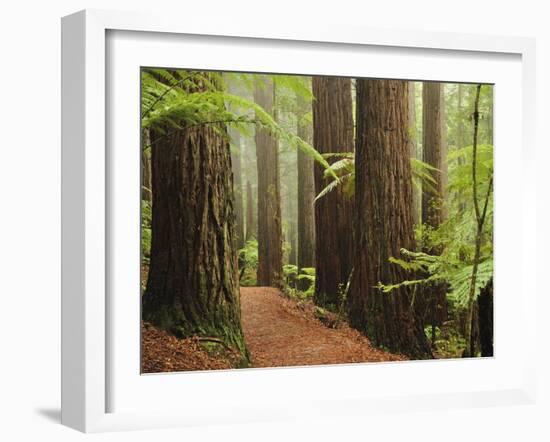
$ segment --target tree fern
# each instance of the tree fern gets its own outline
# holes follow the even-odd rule
[[[325,168],[330,168],[328,163],[310,144],[291,132],[283,129],[262,107],[251,101],[236,95],[230,94],[218,88],[216,84],[224,84],[220,74],[215,81],[208,75],[198,72],[182,72],[175,74],[163,69],[145,70],[142,75],[142,128],[153,129],[162,136],[173,131],[200,125],[209,125],[218,131],[224,125],[231,125],[241,132],[248,133],[249,125],[256,125],[268,131],[291,146],[302,150]],[[287,86],[292,83],[295,87],[299,82],[288,77],[277,80]],[[196,88],[197,80],[207,90],[198,92],[188,92]],[[235,78],[248,78],[244,74]],[[328,172],[337,180],[335,173]],[[151,145],[159,140],[151,140]]]
[[[448,158],[449,170],[447,190],[449,194],[448,201],[449,217],[436,229],[431,229],[425,226],[419,226],[419,239],[422,246],[442,251],[441,255],[435,256],[420,252],[401,250],[402,258],[390,258],[391,262],[404,268],[414,274],[426,275],[425,277],[403,281],[392,284],[378,284],[379,288],[388,293],[401,286],[421,286],[444,282],[449,285],[448,299],[459,308],[466,308],[471,287],[471,278],[475,257],[475,246],[477,231],[477,225],[472,196],[472,145],[449,153]],[[487,211],[486,226],[482,244],[474,289],[474,299],[478,297],[481,291],[493,276],[493,230],[492,225],[493,199],[489,197]],[[478,148],[478,165],[477,172],[480,194],[486,194],[493,172],[493,146],[481,144]]]
[[[349,196],[353,196],[355,189],[355,156],[353,152],[347,152],[343,153],[335,153],[323,154],[324,159],[340,158],[324,170],[324,178],[330,180],[314,200],[317,201],[340,186],[342,186],[345,194]],[[413,182],[420,190],[423,186],[426,189],[435,190],[434,186],[435,180],[432,175],[431,171],[438,171],[434,167],[422,161],[415,158],[411,158],[411,166]]]

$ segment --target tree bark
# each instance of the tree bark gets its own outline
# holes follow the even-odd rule
[[[151,257],[147,284],[143,299],[143,319],[173,333],[179,337],[194,335],[217,337],[243,354],[244,361],[248,359],[241,326],[239,284],[235,243],[234,210],[230,150],[227,140],[210,126],[205,125],[167,132],[163,137],[151,137],[159,140],[152,148],[151,160],[153,188]],[[224,127],[220,125],[217,129],[224,131]]]
[[[288,241],[290,245],[288,260],[288,264],[297,265],[297,234],[296,230],[295,223],[290,222],[288,230]]]
[[[258,177],[258,261],[257,282],[259,286],[269,286],[280,287],[282,283],[282,236],[279,167],[278,143],[275,137],[265,129],[257,126],[255,131]],[[274,95],[275,91],[273,81],[265,75],[262,80],[264,84],[257,84],[254,90],[254,101],[268,113],[273,114],[274,108]]]
[[[246,211],[247,209],[246,226],[246,239],[247,241],[254,238],[257,238],[257,232],[256,217],[254,211],[254,199],[253,195],[252,188],[250,181],[247,181],[247,193],[246,198],[247,204]]]
[[[349,320],[351,325],[367,335],[373,344],[419,359],[431,357],[431,351],[421,326],[416,319],[411,306],[411,292],[408,287],[401,287],[386,294],[376,287],[378,283],[393,284],[409,279],[411,275],[399,266],[389,262],[389,257],[400,257],[400,248],[415,250],[412,209],[412,182],[408,133],[409,104],[407,83],[403,81],[385,80],[357,80],[357,116],[355,214],[355,265],[350,281],[348,296]]]
[[[478,324],[480,341],[481,353],[481,357],[492,357],[494,353],[493,350],[493,282],[492,279],[488,282],[487,286],[482,289],[478,298]]]
[[[464,91],[464,87],[462,84],[458,84],[457,99],[458,124],[457,137],[457,148],[459,149],[463,148],[466,144],[465,139],[465,132],[464,119],[465,119],[463,107]],[[466,206],[465,202],[462,199],[459,203],[459,209],[461,212],[464,211]],[[458,165],[464,165],[465,161],[463,157],[458,157]],[[458,198],[462,196],[457,193]]]
[[[342,188],[338,188],[315,202],[315,255],[316,275],[314,300],[316,304],[327,307],[339,307],[352,267],[352,246],[353,240],[352,217],[353,199],[343,194]],[[351,87],[351,80],[347,78],[313,77],[312,86],[314,98],[313,107],[313,135],[314,147],[321,153],[332,153],[353,152],[354,135]],[[327,183],[323,176],[324,168],[315,163],[314,170],[315,193],[319,194]],[[335,162],[334,158],[328,162]]]
[[[141,199],[146,201],[151,202],[152,198],[151,164],[151,148],[149,147],[150,143],[150,134],[149,129],[144,129],[142,132],[143,140],[143,144],[141,152]]]
[[[299,269],[313,267],[315,266],[315,230],[314,205],[315,193],[314,170],[314,162],[312,158],[301,150],[297,149],[298,178],[298,255],[297,259]],[[311,104],[300,97],[297,97],[298,110],[297,121],[297,135],[306,142],[312,143],[312,125],[303,120],[305,116],[311,109]],[[307,281],[303,280],[306,284],[300,283],[301,289],[307,289]]]
[[[433,191],[424,186],[422,194],[422,222],[433,228],[437,228],[445,218],[442,204],[444,199],[444,183],[446,172],[446,151],[443,137],[444,133],[443,106],[443,87],[442,83],[430,82],[423,83],[423,151],[422,160],[438,170],[430,173],[435,182],[432,186]]]
[[[241,155],[242,151],[241,146],[241,141],[239,132],[231,128],[229,132],[234,148],[231,155],[233,170],[234,191],[235,205],[236,245],[237,249],[243,249],[245,241],[244,224],[243,201],[242,171],[241,160]]]
[[[411,158],[419,159],[416,127],[416,102],[415,97],[416,91],[415,82],[411,81],[408,82],[409,88],[409,121],[410,147],[411,151],[410,154]],[[413,193],[413,222],[415,225],[419,224],[421,216],[421,193],[415,184],[413,183],[412,191]]]
[[[446,217],[446,212],[444,207],[446,178],[447,172],[445,135],[444,124],[444,101],[443,84],[435,82],[423,82],[423,146],[422,161],[438,170],[428,172],[434,181],[429,188],[423,185],[422,196],[422,224],[428,229],[437,229]],[[432,346],[435,339],[435,327],[440,326],[447,318],[446,284],[435,284],[427,287],[423,290],[422,295],[417,297],[415,308],[423,326],[429,323],[432,327]],[[440,249],[425,246],[423,252],[433,255],[437,255],[441,253]]]

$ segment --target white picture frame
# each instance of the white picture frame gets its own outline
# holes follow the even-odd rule
[[[62,365],[62,424],[87,432],[208,424],[214,416],[217,422],[237,422],[311,416],[360,415],[376,410],[393,411],[532,403],[536,394],[534,346],[535,323],[530,318],[536,318],[536,288],[533,278],[527,278],[527,257],[535,252],[535,175],[529,172],[534,169],[535,47],[533,39],[408,31],[394,31],[333,26],[303,26],[299,29],[279,24],[222,22],[194,20],[183,23],[176,17],[139,13],[87,10],[63,18],[62,25]],[[246,395],[232,409],[212,415],[199,406],[193,411],[174,406],[161,409],[113,410],[109,403],[114,356],[107,328],[117,319],[112,314],[107,293],[110,236],[115,230],[109,228],[111,205],[108,182],[109,161],[106,122],[109,117],[106,72],[109,54],[107,36],[111,32],[147,32],[159,36],[210,36],[261,41],[269,40],[271,45],[336,44],[342,48],[373,47],[379,50],[399,48],[403,51],[426,50],[436,57],[451,52],[473,54],[481,60],[485,54],[500,54],[513,56],[519,59],[521,74],[519,137],[523,187],[519,192],[522,208],[515,227],[519,226],[518,252],[521,256],[520,306],[523,314],[514,326],[522,329],[525,352],[518,353],[517,377],[498,388],[453,392],[437,387],[424,394],[412,392],[370,395],[361,391],[355,395],[337,394],[329,399],[314,398],[307,407],[276,402],[269,404],[256,402]],[[292,369],[239,371],[238,384],[246,390],[270,383],[273,391],[295,376],[307,381],[303,371],[317,369]],[[196,385],[206,385],[210,375],[219,388],[237,379],[233,373],[194,373],[188,380]],[[398,376],[412,376],[420,370],[431,370],[430,366],[417,363],[402,369],[392,365],[378,366],[377,373],[384,370]],[[324,375],[335,376],[340,372],[357,378],[366,365],[325,367]],[[450,371],[473,370],[478,368],[461,361],[444,361]],[[156,376],[156,386],[163,382],[161,376]],[[494,282],[497,286],[499,274],[497,269]]]

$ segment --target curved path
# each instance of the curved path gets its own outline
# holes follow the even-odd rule
[[[267,367],[313,365],[342,363],[402,360],[402,357],[373,348],[366,337],[345,325],[337,329],[328,328],[315,318],[312,308],[302,308],[295,302],[283,296],[278,289],[267,287],[241,287],[241,314],[246,343],[251,354],[253,367]]]

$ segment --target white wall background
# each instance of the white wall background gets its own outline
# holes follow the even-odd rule
[[[60,17],[83,8],[106,8],[128,10],[160,10],[181,15],[183,24],[197,14],[216,14],[232,19],[283,21],[292,16],[294,21],[316,20],[322,27],[331,22],[377,27],[532,36],[538,38],[538,130],[539,251],[532,261],[533,278],[537,271],[542,282],[548,255],[543,251],[549,249],[548,235],[542,229],[550,224],[547,195],[549,190],[548,144],[543,132],[550,121],[550,111],[542,105],[549,99],[550,65],[550,30],[544,2],[533,0],[514,2],[467,0],[448,2],[429,0],[388,0],[384,1],[340,0],[325,4],[319,1],[278,0],[269,2],[237,0],[227,1],[188,2],[128,0],[60,0],[54,1],[14,0],[3,5],[0,15],[0,405],[0,439],[7,441],[32,440],[83,440],[86,436],[59,426],[60,287]],[[373,416],[359,420],[355,418],[321,422],[317,421],[176,430],[170,430],[94,435],[94,441],[148,441],[161,438],[169,439],[242,441],[379,439],[434,440],[549,440],[550,393],[548,345],[550,336],[544,323],[550,306],[544,288],[539,284],[540,399],[536,406],[531,406]]]

